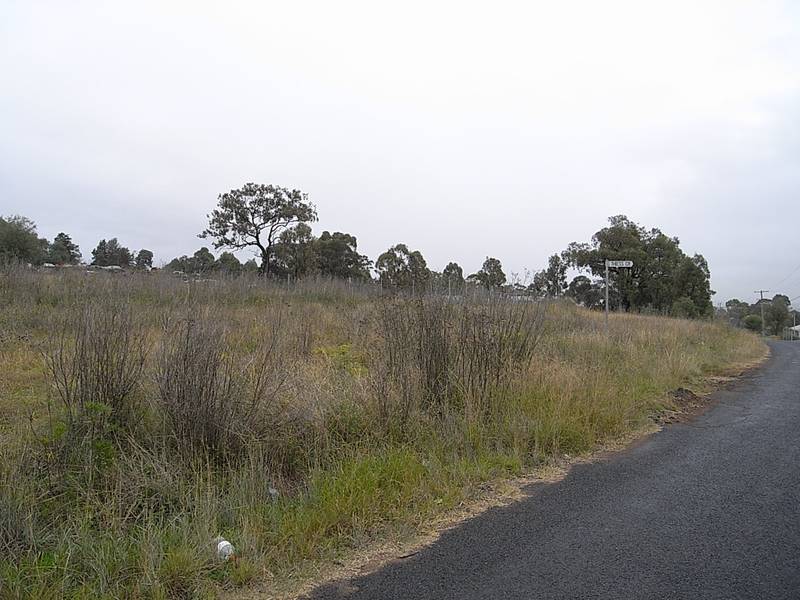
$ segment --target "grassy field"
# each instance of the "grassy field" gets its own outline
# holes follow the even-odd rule
[[[250,279],[186,282],[161,274],[45,273],[10,270],[0,274],[0,598],[208,598],[256,580],[285,577],[311,561],[321,561],[400,529],[411,531],[472,496],[481,482],[520,474],[565,453],[582,453],[640,427],[669,404],[670,389],[700,384],[706,376],[731,373],[763,356],[766,348],[756,337],[717,323],[614,314],[606,338],[602,316],[565,303],[538,304],[479,294],[468,299],[382,297],[374,288],[310,280],[290,287]],[[220,534],[236,545],[238,560],[217,562],[211,541]]]

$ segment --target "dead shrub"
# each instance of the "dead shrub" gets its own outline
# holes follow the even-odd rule
[[[155,377],[158,389],[157,400],[165,416],[169,433],[184,450],[199,450],[218,460],[235,459],[249,442],[264,438],[278,419],[268,410],[275,407],[279,393],[286,380],[278,345],[281,337],[280,317],[273,321],[269,334],[250,352],[237,349],[231,342],[229,333],[214,312],[202,312],[166,325],[157,361]]]
[[[446,408],[461,407],[471,412],[484,410],[492,397],[510,381],[512,372],[530,362],[541,328],[541,312],[538,304],[517,302],[501,296],[490,296],[474,300],[453,300],[440,296],[384,299],[377,311],[379,337],[372,370],[376,394],[380,398],[382,417],[389,418],[393,413],[404,422],[420,397],[422,409],[439,413]]]
[[[384,299],[377,305],[377,317],[379,332],[372,355],[374,364],[370,368],[371,378],[375,391],[380,421],[387,427],[396,424],[403,429],[420,400],[419,392],[421,380],[416,359],[418,334],[409,300],[397,299]]]
[[[116,426],[128,427],[137,407],[136,391],[141,382],[147,351],[146,333],[142,323],[133,316],[130,305],[122,302],[91,302],[76,312],[69,312],[67,318],[57,325],[44,352],[46,366],[58,396],[65,409],[70,425],[74,425],[89,413],[93,414],[106,413]]]
[[[44,432],[37,431],[37,452],[33,454],[29,468],[38,474],[37,493],[42,498],[59,498],[59,503],[64,506],[82,496],[104,492],[122,441],[135,434],[142,422],[141,387],[148,347],[146,331],[141,320],[134,316],[128,302],[99,296],[78,309],[71,307],[63,312],[63,317],[51,327],[51,333],[43,348],[45,368],[63,411],[56,411],[48,402],[49,428]]]
[[[474,408],[482,411],[493,395],[509,383],[512,373],[530,362],[541,331],[542,317],[540,305],[536,303],[522,302],[500,296],[490,296],[482,301],[463,302],[458,305],[457,316],[457,339],[453,345],[455,356],[452,361],[455,368],[454,378],[463,398]]]

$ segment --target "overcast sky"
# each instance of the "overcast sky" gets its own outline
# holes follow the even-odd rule
[[[507,273],[537,270],[571,241],[588,241],[610,215],[621,214],[680,238],[684,251],[707,256],[718,303],[733,297],[751,300],[759,287],[800,296],[800,210],[800,2],[753,1],[453,2],[168,2],[0,1],[0,215],[23,214],[33,219],[47,238],[66,230],[80,245],[85,258],[101,237],[116,237],[131,249],[150,248],[160,263],[208,244],[196,238],[219,194],[250,181],[299,188],[317,205],[320,219],[313,230],[343,230],[357,235],[360,251],[373,258],[398,241],[421,250],[434,270],[455,259],[468,273],[477,270],[487,254],[501,259]]]

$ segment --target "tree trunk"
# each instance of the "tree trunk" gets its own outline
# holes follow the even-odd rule
[[[270,254],[271,246],[266,247],[261,249],[262,253],[262,262],[259,269],[259,274],[265,277],[269,277],[269,258]]]

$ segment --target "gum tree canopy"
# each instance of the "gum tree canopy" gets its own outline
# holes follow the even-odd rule
[[[487,289],[499,288],[506,283],[506,276],[502,269],[502,264],[498,259],[491,257],[486,257],[482,267],[479,271],[469,276],[467,279],[476,282]]]
[[[431,277],[431,273],[423,256],[419,250],[410,251],[405,244],[396,244],[378,257],[375,266],[382,284],[390,288],[405,289],[409,288],[423,291]]]
[[[208,217],[208,227],[198,236],[202,238],[212,238],[215,248],[229,248],[234,249],[255,248],[259,251],[261,259],[260,273],[266,275],[270,274],[270,261],[275,245],[281,232],[294,224],[317,221],[316,207],[309,202],[306,194],[299,191],[266,184],[245,183],[244,187],[219,195],[217,206]]]
[[[700,318],[713,316],[712,294],[709,267],[704,257],[699,254],[688,256],[680,249],[678,237],[670,237],[657,228],[646,229],[623,215],[609,217],[609,225],[594,234],[590,243],[572,243],[562,255],[570,266],[589,273],[600,281],[605,271],[604,260],[633,260],[632,269],[612,270],[610,274],[610,303],[613,308],[636,311],[649,310],[681,317]]]
[[[38,237],[35,223],[26,217],[15,215],[8,217],[0,217],[0,262],[13,261],[20,261],[39,265],[45,260],[48,247],[48,243],[46,239]]]

